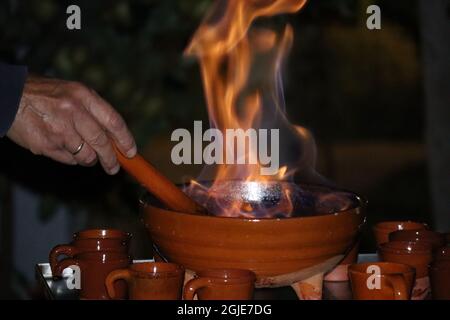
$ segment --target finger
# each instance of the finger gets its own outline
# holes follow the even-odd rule
[[[74,155],[74,157],[78,164],[84,166],[89,167],[93,166],[97,163],[98,159],[97,154],[93,148],[88,144],[85,142],[80,150],[81,151]]]
[[[51,154],[47,155],[54,160],[65,164],[71,165],[75,165],[78,163],[77,162],[73,156],[69,151],[61,149],[62,150],[54,150]]]
[[[90,145],[86,143],[83,139],[76,131],[73,127],[71,127],[66,129],[65,133],[64,142],[64,146],[73,156],[77,163],[83,166],[93,166],[97,161],[97,155],[94,149]]]
[[[91,95],[85,99],[85,107],[93,116],[97,121],[108,133],[113,139],[121,152],[128,157],[132,157],[136,155],[137,149],[135,141],[125,122],[119,113],[107,102],[99,96],[96,92],[91,90]]]
[[[75,129],[88,146],[89,145],[96,153],[102,166],[108,174],[114,174],[118,172],[120,168],[110,140],[105,132],[97,122],[88,112],[83,109],[79,109],[79,111],[74,114],[74,125]]]

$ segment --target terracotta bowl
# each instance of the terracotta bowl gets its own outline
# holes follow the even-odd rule
[[[365,201],[353,193],[356,203],[349,209],[331,214],[308,216],[299,216],[288,218],[236,218],[194,215],[165,209],[151,199],[141,201],[143,212],[143,221],[159,254],[169,261],[177,263],[194,272],[216,268],[251,269],[257,276],[257,286],[275,286],[290,285],[294,282],[328,271],[338,264],[353,244],[365,220]]]

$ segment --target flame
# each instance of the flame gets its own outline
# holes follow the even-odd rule
[[[185,51],[185,55],[197,57],[200,64],[201,72],[211,126],[220,130],[224,133],[226,129],[241,129],[260,128],[263,112],[264,100],[269,99],[275,110],[275,115],[285,119],[283,99],[280,81],[283,61],[290,49],[293,39],[293,30],[291,26],[287,25],[281,35],[267,28],[250,29],[254,21],[258,18],[297,12],[305,5],[306,0],[231,0],[216,2],[209,14],[197,30]],[[223,164],[218,166],[212,187],[226,180],[235,179],[263,183],[275,180],[283,180],[293,173],[285,166],[281,167],[274,176],[260,176],[260,163],[250,164],[235,165]],[[264,74],[263,86],[252,86],[250,79],[254,62],[261,55],[269,56],[267,70]],[[235,203],[226,208],[226,215],[233,215],[237,212],[241,213],[252,212],[250,204]],[[287,200],[284,210],[293,211],[289,193],[285,192]],[[257,157],[254,150],[246,150],[246,158]],[[232,144],[224,139],[224,149]],[[299,128],[297,134],[306,135],[304,131]],[[199,183],[193,182],[193,186],[200,187]],[[202,185],[199,189],[206,189]],[[210,197],[215,197],[211,192]]]

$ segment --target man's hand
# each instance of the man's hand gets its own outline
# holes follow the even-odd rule
[[[130,158],[136,154],[136,144],[123,119],[108,103],[92,90],[78,83],[37,77],[28,77],[24,89],[17,115],[7,135],[11,139],[18,144],[38,155],[44,155],[62,163],[74,165],[93,166],[98,160],[108,174],[114,174],[118,172],[120,167],[116,158],[111,140],[112,138],[122,153]]]

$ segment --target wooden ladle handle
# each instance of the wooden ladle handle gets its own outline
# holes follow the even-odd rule
[[[116,154],[121,167],[137,181],[142,185],[159,200],[170,209],[175,211],[196,214],[207,214],[206,209],[190,198],[172,182],[168,178],[163,175],[140,155],[138,154],[132,158],[125,157],[117,148],[114,143],[113,143]]]

